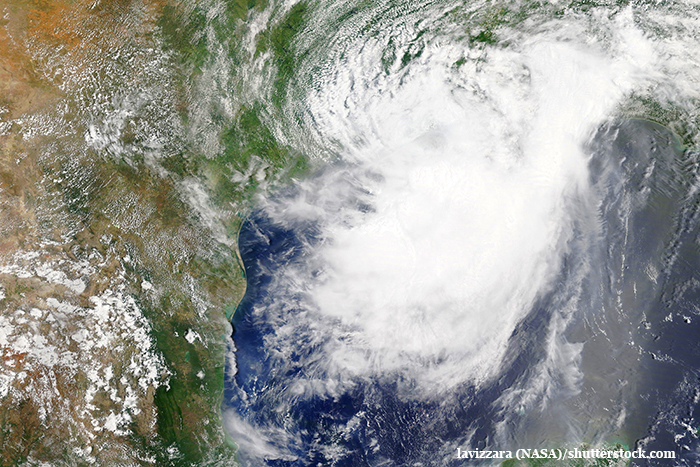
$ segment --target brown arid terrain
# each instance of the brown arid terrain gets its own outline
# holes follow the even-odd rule
[[[184,13],[191,7],[148,0],[0,0],[0,465],[232,465],[235,447],[226,442],[220,414],[225,356],[230,328],[227,318],[246,286],[235,243],[244,197],[217,198],[210,151],[206,146],[233,118],[209,126],[191,110],[204,104],[192,94],[210,79],[195,53],[206,53],[206,43],[191,51],[194,27]],[[195,119],[200,130],[192,131]]]

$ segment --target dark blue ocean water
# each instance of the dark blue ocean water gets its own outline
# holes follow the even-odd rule
[[[304,372],[303,362],[317,349],[307,347],[303,335],[282,368],[270,367],[276,360],[269,358],[270,349],[265,349],[265,335],[274,332],[273,324],[257,317],[250,309],[278,298],[269,295],[268,288],[276,271],[292,262],[303,260],[305,248],[314,247],[316,230],[310,226],[307,230],[287,230],[275,224],[262,211],[256,211],[246,222],[240,234],[240,252],[246,268],[248,289],[232,321],[237,352],[238,373],[233,387],[226,388],[226,401],[251,423],[261,427],[279,426],[300,434],[298,446],[286,446],[298,459],[293,461],[269,460],[266,465],[331,465],[348,466],[377,465],[389,460],[396,465],[411,465],[419,459],[429,462],[450,441],[461,441],[468,430],[476,428],[476,438],[487,440],[493,435],[494,424],[500,417],[492,405],[504,389],[528,371],[528,362],[536,359],[544,329],[545,306],[530,316],[517,330],[520,351],[498,381],[489,388],[476,392],[468,384],[454,394],[448,402],[449,409],[444,408],[445,400],[432,401],[408,400],[400,396],[396,381],[358,381],[354,389],[336,398],[300,398],[293,401],[289,412],[282,417],[275,410],[275,404],[265,397],[256,397],[272,385],[280,385]],[[345,453],[341,460],[329,458],[323,451],[325,446],[339,446]],[[359,413],[360,421],[352,431],[340,437],[338,433]]]
[[[621,442],[630,447],[672,450],[680,457],[674,461],[636,461],[633,465],[696,465],[700,419],[700,300],[698,208],[700,197],[692,187],[697,183],[696,154],[681,150],[672,134],[661,126],[645,121],[629,121],[603,127],[589,147],[592,192],[597,203],[591,212],[590,200],[571,203],[582,210],[576,218],[575,234],[556,282],[545,292],[514,331],[497,379],[477,387],[467,383],[446,395],[432,398],[411,396],[410,383],[401,373],[343,382],[340,392],[330,397],[295,392],[288,386],[296,379],[324,377],[308,370],[313,360],[324,358],[323,335],[314,327],[294,324],[307,322],[302,288],[290,295],[275,285],[278,275],[309,260],[311,251],[323,241],[319,224],[275,222],[263,209],[255,210],[241,228],[239,244],[249,288],[232,319],[238,372],[225,389],[224,410],[232,410],[265,440],[267,454],[256,453],[242,445],[239,456],[243,465],[295,466],[466,465],[453,457],[456,446],[486,449],[536,448],[585,442]],[[534,379],[543,377],[537,366],[546,359],[552,321],[557,316],[568,323],[559,338],[573,344],[584,344],[576,364],[580,373],[573,390],[565,380],[566,368],[551,374],[551,391],[536,396],[538,403],[503,405],[503,394],[532,387]],[[291,340],[270,338],[291,329],[297,334]],[[319,273],[312,265],[306,269],[310,278]]]

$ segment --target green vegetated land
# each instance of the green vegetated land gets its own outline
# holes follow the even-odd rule
[[[152,0],[143,7],[120,0],[99,2],[98,8],[90,1],[0,0],[8,14],[0,33],[0,122],[13,122],[0,139],[0,260],[9,261],[21,252],[37,251],[41,261],[70,265],[88,263],[93,269],[84,292],[76,293],[38,278],[0,275],[4,297],[0,302],[3,313],[19,309],[45,309],[50,298],[88,309],[90,298],[119,288],[132,298],[149,321],[156,349],[162,354],[168,374],[161,375],[164,383],[141,394],[126,435],[102,430],[89,454],[100,466],[123,460],[126,451],[134,464],[168,466],[231,465],[236,449],[225,441],[221,416],[227,320],[245,291],[245,276],[237,254],[236,236],[254,194],[309,172],[308,157],[278,142],[270,123],[285,102],[304,55],[295,44],[300,32],[309,26],[312,5],[304,0],[275,15],[256,41],[256,57],[268,52],[275,68],[268,96],[239,96],[244,87],[237,79],[237,71],[252,59],[238,48],[249,16],[268,6],[266,0],[227,0],[222,14],[208,18],[208,5]],[[84,402],[89,379],[81,368],[70,378],[59,369],[42,368],[16,384],[16,390],[2,400],[0,411],[0,465],[19,465],[25,462],[86,463],[74,450],[84,448],[90,437],[76,429],[84,424],[80,413],[60,410],[61,400],[39,403],[26,388],[48,374],[55,378],[57,391],[73,408]],[[499,28],[516,25],[528,12],[497,8],[485,11],[465,37],[473,46],[490,47],[498,45]],[[693,143],[688,114],[652,100],[638,98],[622,111],[624,115],[647,116],[670,126],[688,146]],[[103,357],[118,377],[129,364],[129,355],[111,351]],[[101,420],[117,408],[107,393],[98,395],[93,414]],[[224,62],[227,84],[209,78],[216,64]],[[219,148],[210,151],[197,138],[200,133],[213,134]],[[48,123],[39,129],[25,126],[33,115]],[[403,67],[422,52],[418,47],[400,59]],[[123,96],[135,96],[130,109],[121,112]],[[85,77],[75,85],[61,67]],[[147,66],[160,59],[163,77]],[[235,101],[230,110],[222,107],[223,97]],[[13,357],[22,366],[22,355]]]
[[[176,446],[179,454],[171,457],[161,449],[152,450],[160,465],[194,465],[231,458],[234,449],[222,440],[219,410],[223,386],[225,329],[220,323],[226,309],[234,309],[245,288],[242,265],[238,262],[235,243],[207,248],[203,245],[188,245],[186,258],[172,256],[151,258],[152,262],[141,261],[138,277],[148,277],[155,284],[168,284],[157,301],[143,299],[144,309],[154,324],[156,340],[173,373],[169,387],[160,387],[153,398],[158,410],[158,433],[161,446]],[[197,215],[182,199],[176,188],[180,182],[192,177],[204,183],[214,208],[226,213],[221,218],[228,239],[234,242],[252,195],[261,189],[261,184],[281,183],[306,172],[309,166],[305,157],[278,143],[264,119],[269,113],[265,103],[258,102],[250,106],[242,105],[235,109],[233,118],[226,118],[214,107],[209,117],[218,130],[222,150],[212,157],[199,153],[196,148],[187,147],[162,159],[162,166],[169,172],[166,180],[151,173],[142,165],[136,168],[104,166],[106,171],[114,170],[129,190],[141,193],[157,206],[154,216],[159,224],[156,230],[169,229],[167,237],[181,241],[178,231],[183,228],[199,229]],[[199,99],[192,85],[215,58],[203,30],[208,26],[216,30],[218,40],[227,45],[233,68],[245,58],[238,56],[236,41],[245,30],[240,24],[252,10],[259,10],[267,5],[262,0],[231,0],[226,3],[226,13],[207,24],[205,10],[186,11],[180,4],[165,5],[158,23],[166,46],[173,54],[173,59],[183,67],[175,78],[181,118],[185,129],[192,118],[187,97]],[[280,102],[287,82],[294,73],[294,55],[290,49],[296,32],[301,28],[305,6],[299,3],[258,40],[272,49],[278,71],[274,87],[276,102]],[[188,278],[193,278],[218,316],[210,316],[205,320],[197,319],[197,305],[182,286]],[[133,257],[148,258],[148,238],[127,240],[129,247],[137,250]],[[196,329],[208,344],[181,339],[189,329]],[[196,375],[200,370],[206,376],[202,379]],[[110,178],[114,175],[105,173],[101,178]],[[211,233],[203,237],[207,243]]]
[[[248,15],[268,6],[264,0],[229,0],[223,13],[210,19],[207,6],[155,0],[142,7],[128,2],[81,2],[0,0],[12,15],[0,34],[1,122],[39,114],[69,131],[30,130],[16,122],[0,138],[0,260],[9,261],[21,252],[38,251],[42,261],[64,268],[69,276],[75,264],[91,265],[86,290],[76,293],[42,279],[0,274],[1,310],[47,308],[52,299],[90,310],[92,297],[120,290],[133,299],[151,327],[151,338],[165,365],[159,384],[141,392],[123,433],[106,429],[94,431],[80,408],[90,383],[88,368],[77,368],[70,374],[59,368],[43,368],[16,383],[16,390],[2,400],[0,411],[0,466],[41,462],[81,464],[91,457],[99,466],[121,462],[156,466],[233,465],[236,447],[225,441],[221,412],[228,319],[245,290],[245,276],[237,253],[236,236],[255,192],[282,184],[309,171],[306,157],[277,142],[269,125],[269,101],[237,100],[236,70],[248,59],[238,49]],[[278,70],[274,88],[280,94],[293,72],[294,60],[290,45],[301,26],[304,6],[300,4],[273,21],[264,41],[272,49]],[[111,369],[116,395],[124,392],[119,379],[127,372],[131,352],[107,352],[98,363]],[[121,409],[116,399],[100,388],[88,412],[100,423]],[[41,404],[26,384],[37,384],[46,373],[56,378],[61,398]],[[208,74],[218,61],[225,63],[230,81],[211,95]],[[195,139],[201,127],[212,134],[220,147],[207,153]],[[88,77],[77,84],[53,69],[63,64]],[[44,50],[54,51],[51,60],[38,60]],[[231,110],[221,109],[222,98],[232,99]],[[149,69],[147,64],[161,60],[161,71]],[[66,344],[65,352],[80,352],[74,344]],[[58,410],[66,400],[74,411]]]

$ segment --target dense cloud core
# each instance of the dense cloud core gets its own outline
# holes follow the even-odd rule
[[[302,291],[309,311],[297,325],[330,326],[326,334],[335,336],[324,343],[324,370],[352,377],[404,370],[429,387],[450,387],[465,380],[478,381],[495,373],[516,324],[530,311],[535,299],[548,288],[571,238],[571,207],[587,189],[587,142],[624,96],[640,83],[653,56],[637,57],[633,60],[606,57],[597,44],[587,45],[557,41],[547,33],[510,48],[491,50],[483,62],[454,65],[464,51],[439,37],[428,44],[418,63],[397,76],[382,73],[380,55],[367,44],[344,64],[326,75],[321,87],[306,100],[323,137],[340,142],[344,166],[303,183],[295,196],[275,200],[269,211],[281,224],[311,219],[319,225],[323,241],[312,248],[309,261],[296,265],[279,278],[279,313],[283,313],[285,299]],[[631,50],[638,44],[620,43]]]
[[[415,447],[427,459],[453,459],[451,449],[481,438],[499,445],[586,440],[622,427],[628,409],[623,390],[603,385],[598,374],[619,375],[617,367],[633,368],[640,361],[630,327],[642,312],[638,304],[648,277],[627,282],[627,253],[641,250],[630,239],[630,225],[647,201],[625,177],[652,177],[654,162],[648,156],[625,162],[626,154],[646,154],[663,132],[647,121],[618,141],[616,135],[634,96],[653,93],[677,104],[693,92],[688,80],[692,52],[650,37],[629,9],[610,16],[578,15],[498,29],[498,44],[479,43],[464,36],[464,25],[429,7],[394,18],[379,9],[373,14],[387,22],[378,28],[370,16],[343,27],[329,40],[303,36],[298,44],[321,42],[329,49],[304,56],[281,113],[290,120],[274,128],[278,137],[323,161],[315,174],[261,200],[246,230],[259,245],[247,259],[256,265],[252,288],[264,290],[242,306],[241,323],[234,335],[242,368],[233,387],[227,428],[247,445],[252,457],[291,458],[317,448],[324,459],[398,459],[393,447],[420,439],[443,440],[441,448]],[[326,424],[308,440],[307,423]],[[677,150],[666,143],[663,155],[673,161]],[[318,32],[327,20],[319,13]],[[356,439],[366,450],[352,447]]]

